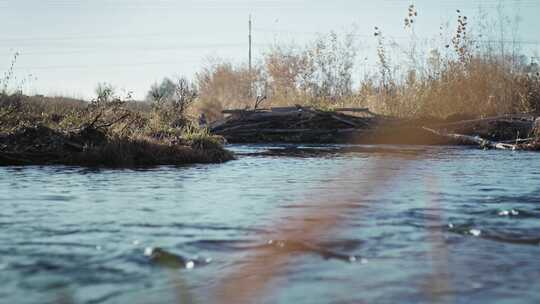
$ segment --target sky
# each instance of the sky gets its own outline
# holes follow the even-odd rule
[[[253,16],[254,59],[258,61],[273,43],[305,43],[317,37],[317,33],[326,33],[332,30],[339,32],[348,31],[355,25],[360,58],[371,61],[376,59],[373,26],[379,26],[388,38],[398,43],[405,43],[409,37],[403,25],[408,6],[413,3],[419,11],[414,30],[419,39],[430,39],[438,36],[440,24],[455,22],[457,9],[474,21],[479,19],[479,7],[492,16],[498,16],[498,5],[503,4],[501,11],[512,19],[518,15],[520,20],[516,38],[530,56],[536,56],[540,48],[540,36],[536,33],[540,26],[540,0],[372,0],[175,0],[0,0],[0,76],[7,70],[15,51],[20,53],[14,69],[17,79],[12,85],[22,86],[25,94],[60,95],[88,99],[93,98],[95,88],[99,82],[111,83],[120,93],[132,91],[136,99],[142,99],[151,85],[165,77],[192,76],[214,57],[240,63],[247,62],[248,50],[248,17]]]

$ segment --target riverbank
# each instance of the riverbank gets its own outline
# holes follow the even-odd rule
[[[63,100],[60,104],[52,100],[45,100],[39,103],[35,98],[23,96],[4,96],[0,99],[0,166],[21,165],[70,165],[85,166],[130,167],[165,165],[179,165],[199,163],[219,163],[234,159],[234,154],[223,147],[223,138],[211,135],[206,130],[194,126],[187,118],[177,116],[175,124],[163,119],[163,109],[154,109],[150,111],[137,111],[133,106],[119,100],[89,103]]]
[[[219,163],[234,159],[233,154],[225,149],[219,142],[211,137],[193,142],[176,142],[172,139],[157,139],[146,137],[135,138],[119,137],[109,138],[101,131],[92,128],[69,132],[63,132],[39,125],[31,127],[24,127],[7,134],[0,134],[0,166],[19,165],[71,165],[117,167],[131,167],[165,165],[180,165],[198,163]]]
[[[41,98],[18,95],[1,95],[0,100],[0,166],[19,165],[67,165],[121,167],[131,167],[204,163],[219,163],[234,159],[234,154],[223,147],[224,142],[237,143],[350,144],[431,145],[474,145],[484,148],[496,148],[516,150],[540,150],[539,131],[539,120],[533,114],[517,114],[478,119],[462,116],[456,116],[445,119],[427,118],[405,119],[376,114],[364,108],[319,109],[301,106],[251,110],[225,110],[226,117],[211,124],[209,129],[199,127],[189,118],[171,108],[165,108],[149,104],[123,101],[116,99],[87,102],[76,100]],[[314,151],[289,151],[294,155],[310,154]]]

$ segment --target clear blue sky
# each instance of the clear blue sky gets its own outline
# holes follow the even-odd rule
[[[513,17],[518,11],[521,19],[518,36],[529,53],[538,51],[540,38],[537,31],[540,27],[540,0],[485,0],[481,1],[463,0],[376,0],[371,1],[355,0],[175,0],[0,0],[0,72],[7,70],[12,54],[18,50],[21,54],[15,68],[19,80],[30,73],[36,76],[25,88],[26,94],[64,95],[91,98],[97,82],[108,82],[120,89],[134,91],[135,97],[142,98],[150,85],[166,76],[184,75],[191,77],[211,57],[230,59],[236,62],[247,61],[247,19],[251,12],[254,20],[254,52],[257,59],[274,42],[304,42],[313,38],[316,32],[341,31],[357,24],[359,42],[362,46],[362,56],[374,57],[373,26],[379,26],[399,43],[407,34],[402,27],[409,3],[415,3],[419,14],[415,31],[420,38],[436,37],[441,23],[455,20],[456,9],[460,9],[474,21],[479,5],[496,17],[496,7],[502,1],[505,13]]]

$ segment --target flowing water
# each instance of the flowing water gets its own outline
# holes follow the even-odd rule
[[[249,262],[272,265],[273,261],[257,258],[257,252],[272,246],[302,248],[283,252],[287,258],[269,275],[263,286],[253,287],[256,297],[245,301],[251,303],[540,303],[540,159],[536,153],[479,150],[450,147],[370,147],[346,154],[310,154],[303,157],[256,154],[272,146],[231,146],[239,155],[237,160],[222,164],[128,170],[92,169],[73,167],[0,167],[0,303],[194,303],[225,302],[218,292],[223,282],[234,285],[239,276],[257,277],[258,273],[236,271]],[[335,215],[339,219],[330,227],[312,225],[310,240],[290,239],[288,232],[314,211]],[[181,262],[172,266],[148,256],[157,246]]]

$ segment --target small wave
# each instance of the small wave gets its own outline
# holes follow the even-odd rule
[[[88,284],[105,283],[117,284],[118,283],[125,283],[129,281],[135,281],[139,279],[139,275],[122,269],[121,266],[104,265],[102,261],[96,261],[89,263],[89,259],[83,255],[76,258],[69,256],[70,259],[65,260],[66,256],[61,257],[57,256],[49,256],[48,260],[36,258],[31,262],[16,262],[8,264],[6,268],[17,272],[25,276],[29,277],[41,274],[50,275],[58,275],[75,283],[84,285]]]
[[[496,209],[488,209],[476,211],[469,211],[468,214],[479,216],[483,218],[508,218],[519,219],[536,218],[540,218],[540,212],[532,211],[528,211],[522,208],[498,208]]]
[[[472,227],[468,225],[459,225],[449,224],[448,229],[451,232],[456,233],[462,235],[467,235],[477,237],[488,240],[500,242],[505,243],[521,245],[529,245],[540,246],[540,237],[532,237],[527,234],[523,234],[503,232],[495,230],[486,229],[482,229],[477,227]]]
[[[26,241],[24,242],[17,242],[13,244],[16,246],[50,246],[71,247],[90,248],[94,248],[98,247],[98,245],[92,244],[86,244],[75,242],[46,242],[30,241]]]
[[[262,233],[268,232],[263,229],[248,227],[242,227],[230,226],[218,225],[196,224],[189,224],[179,223],[163,224],[141,223],[131,223],[127,224],[121,224],[122,227],[133,228],[165,228],[188,229],[204,230],[221,231],[242,231]]]
[[[123,295],[126,292],[120,291],[113,291],[97,298],[86,301],[87,304],[97,304],[106,302],[116,297]]]
[[[251,240],[238,240],[240,239],[232,240],[208,239],[203,239],[199,240],[191,241],[182,243],[182,247],[186,246],[189,247],[193,247],[199,250],[204,250],[227,251],[240,251],[252,249],[259,247]]]
[[[284,250],[290,252],[294,252],[313,253],[318,255],[326,259],[333,259],[351,263],[359,261],[363,263],[368,261],[360,256],[346,254],[332,250],[327,248],[322,245],[318,245],[303,241],[272,240],[267,241],[267,246],[271,246],[280,250]]]
[[[56,229],[40,227],[33,227],[32,229],[41,233],[45,236],[64,236],[80,234],[104,233],[117,233],[121,231],[117,229],[100,229],[96,228],[88,229]]]

